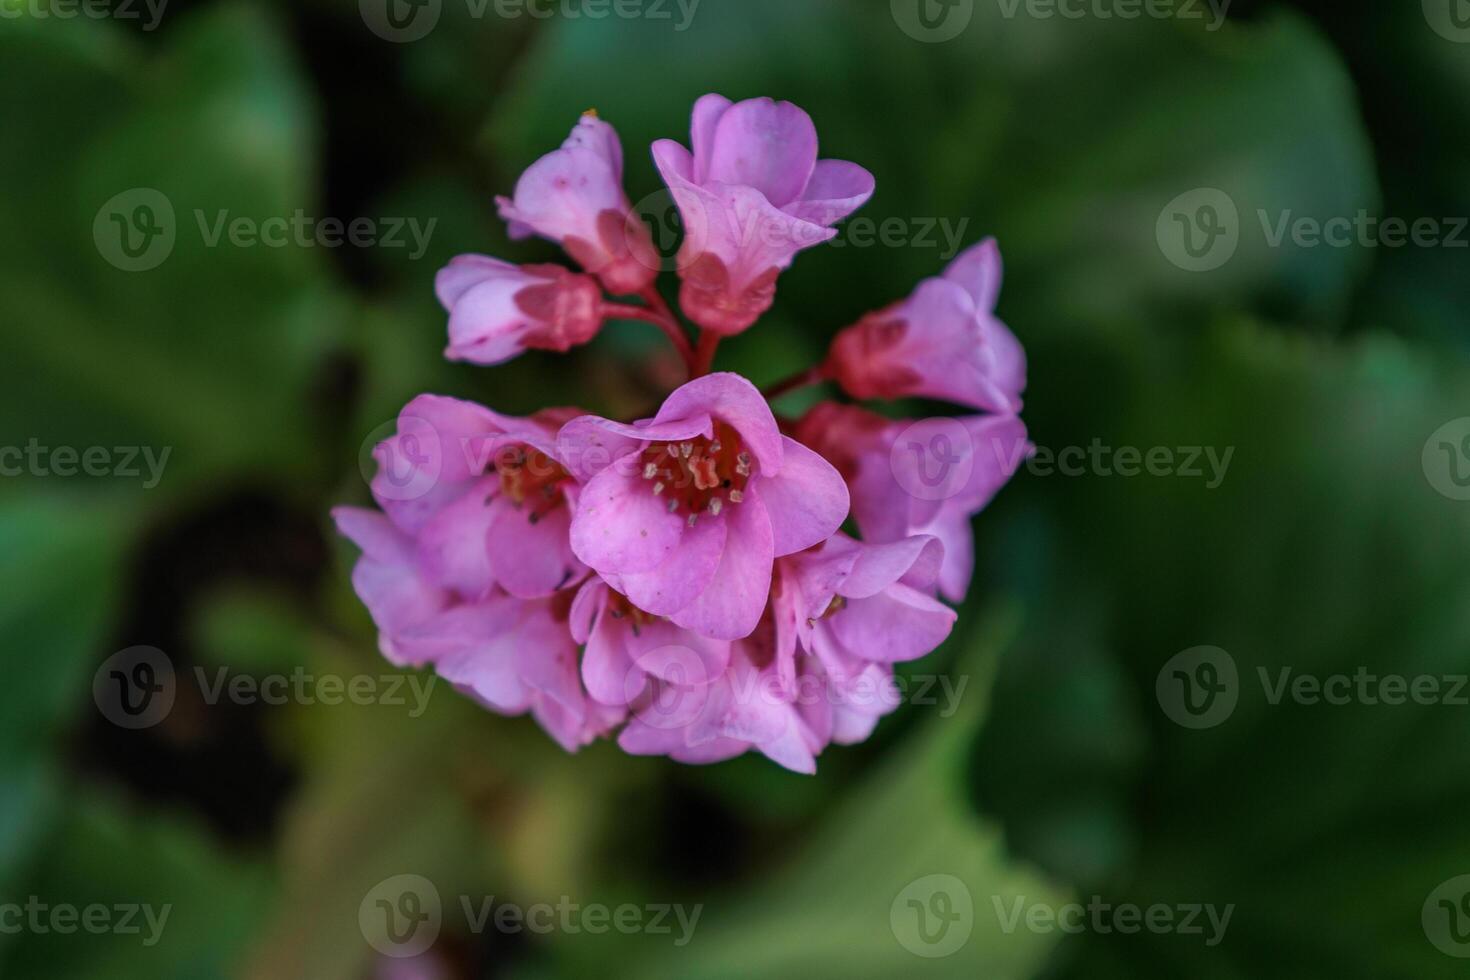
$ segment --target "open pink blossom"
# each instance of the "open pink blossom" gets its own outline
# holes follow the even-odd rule
[[[595,575],[582,585],[571,608],[572,636],[585,646],[582,667],[583,681],[590,695],[601,703],[618,706],[625,705],[640,697],[652,679],[694,686],[712,682],[726,671],[730,658],[730,642],[706,638],[638,608]]]
[[[736,640],[753,632],[765,607],[774,558],[818,545],[836,531],[848,514],[848,491],[836,470],[812,450],[781,434],[766,400],[750,382],[735,374],[718,373],[693,380],[671,394],[654,418],[629,425],[592,416],[575,419],[560,431],[557,450],[575,477],[584,481],[571,526],[571,550],[639,608],[714,639]]]
[[[581,683],[577,646],[569,627],[570,592],[550,598],[529,601],[499,594],[451,608],[398,638],[398,648],[416,662],[431,665],[440,676],[496,713],[512,716],[528,713],[569,752],[611,732],[627,716],[624,707],[599,703],[587,697]]]
[[[589,700],[582,689],[577,660],[578,648],[567,623],[568,601],[560,598],[526,601],[495,591],[469,602],[436,585],[424,574],[413,538],[380,514],[365,509],[342,507],[332,511],[340,531],[363,550],[353,572],[353,585],[379,628],[379,648],[390,662],[402,667],[432,667],[440,676],[496,712],[512,716],[529,713],[569,752],[611,731],[627,714],[623,708]]]
[[[557,242],[588,272],[597,275],[613,294],[638,293],[653,282],[659,268],[659,256],[654,252],[649,231],[635,213],[623,188],[623,153],[616,130],[590,111],[582,116],[561,148],[541,158],[522,174],[512,198],[497,198],[501,216],[510,223],[511,237],[522,238],[537,235]]]
[[[659,676],[652,676],[640,696],[630,703],[631,716],[619,737],[620,748],[633,755],[663,755],[688,764],[709,764],[757,751],[792,771],[810,775],[816,771],[815,759],[829,741],[830,717],[821,688],[820,668],[809,658],[802,658],[803,680],[810,676],[807,698],[799,698],[784,686],[778,673],[777,636],[769,615],[751,635],[731,644],[728,667],[713,679],[702,671],[702,660],[687,651],[681,658],[677,649],[664,653],[672,666]]]
[[[1022,347],[1008,328],[994,314],[1002,277],[1002,264],[996,241],[989,239],[959,255],[939,278],[925,279],[910,297],[883,310],[872,312],[837,336],[826,369],[852,397],[863,399],[894,399],[917,396],[944,400],[988,411],[1011,413],[1019,411],[1026,380],[1026,361]]]
[[[874,192],[873,176],[852,162],[818,159],[818,136],[810,116],[794,104],[763,98],[736,103],[714,93],[698,100],[692,114],[692,151],[673,140],[658,140],[653,146],[654,159],[681,212],[686,236],[680,257],[681,307],[698,325],[727,336],[747,329],[772,305],[777,278],[800,250],[828,241],[837,233],[830,227],[863,205]]]
[[[371,484],[375,498],[397,528],[411,536],[418,566],[427,580],[467,600],[482,598],[496,587],[523,599],[543,598],[578,582],[588,571],[570,550],[569,533],[577,483],[557,456],[555,434],[563,422],[577,413],[571,409],[546,410],[528,419],[504,416],[476,404],[440,396],[424,395],[412,400],[399,415],[396,433],[373,450],[379,469]]]
[[[948,637],[957,618],[955,612],[932,597],[931,589],[941,570],[945,549],[936,537],[920,534],[884,544],[866,544],[839,533],[819,547],[780,559],[781,588],[773,598],[778,616],[792,622],[801,647],[817,656],[829,676],[843,682],[856,678],[870,663],[891,664],[915,660],[931,652]]]
[[[932,535],[943,544],[943,563],[936,580],[943,595],[954,602],[963,601],[974,571],[972,520],[1012,477],[1031,450],[1023,421],[1012,415],[976,416],[945,419],[937,437],[929,432],[930,422],[919,426],[910,421],[893,421],[861,408],[827,402],[815,406],[798,424],[795,436],[818,451],[842,473],[851,493],[852,513],[865,541],[876,543],[900,541],[915,535]],[[925,475],[944,473],[947,481],[930,486]],[[943,441],[937,450],[930,441],[942,437]],[[947,458],[934,458],[942,450]]]
[[[455,258],[436,276],[436,291],[449,316],[447,358],[486,366],[507,362],[529,349],[563,352],[594,339],[604,323],[603,294],[595,279],[552,264],[518,266],[480,255],[463,255]]]

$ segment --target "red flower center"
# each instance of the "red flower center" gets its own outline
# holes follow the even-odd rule
[[[496,468],[503,494],[520,509],[528,509],[528,519],[532,525],[565,504],[564,486],[573,481],[566,469],[546,454],[527,445],[517,444],[502,449],[496,458]]]
[[[715,421],[712,438],[699,437],[683,442],[655,443],[646,448],[641,457],[643,478],[651,484],[652,492],[667,499],[669,512],[686,514],[691,527],[700,514],[720,515],[726,506],[741,504],[752,470],[752,461],[736,430],[727,423]]]

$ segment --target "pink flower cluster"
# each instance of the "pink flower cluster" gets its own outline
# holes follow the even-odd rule
[[[558,242],[583,271],[462,255],[438,274],[436,291],[449,314],[449,358],[496,365],[530,349],[562,351],[593,340],[608,319],[643,319],[660,326],[684,357],[691,377],[648,419],[620,422],[564,407],[517,419],[457,399],[423,394],[403,409],[394,435],[376,447],[375,510],[338,508],[337,527],[362,550],[352,581],[378,627],[382,654],[400,667],[428,667],[494,712],[530,714],[569,752],[607,735],[629,753],[707,764],[756,750],[789,769],[809,774],[826,745],[860,743],[898,702],[893,665],[923,657],[948,638],[957,616],[938,596],[960,602],[973,574],[970,520],[1011,477],[1029,447],[1019,413],[1026,369],[1022,347],[994,314],[1002,266],[993,240],[973,248],[908,298],[840,332],[825,363],[771,390],[833,381],[852,399],[934,398],[986,413],[929,422],[944,429],[934,436],[852,404],[822,401],[802,419],[780,419],[756,385],[733,373],[709,373],[720,339],[748,330],[772,304],[779,275],[802,249],[824,242],[874,191],[872,175],[853,163],[820,159],[813,120],[797,106],[761,98],[738,103],[710,94],[693,108],[692,150],[667,139],[653,144],[653,156],[680,210],[686,232],[678,263],[681,312],[699,328],[697,345],[656,288],[660,260],[623,187],[622,145],[612,127],[589,112],[562,146],[531,166],[499,208],[515,236],[538,235]],[[861,540],[842,532],[850,517]]]

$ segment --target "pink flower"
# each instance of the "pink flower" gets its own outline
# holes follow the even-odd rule
[[[513,199],[496,198],[501,216],[510,223],[511,237],[522,238],[537,235],[558,242],[587,272],[596,274],[614,294],[638,293],[652,283],[657,274],[660,260],[653,248],[648,229],[633,211],[623,187],[623,153],[614,127],[598,119],[594,111],[583,115],[561,148],[537,160],[519,179]]]
[[[353,572],[353,585],[379,628],[379,648],[389,661],[400,667],[433,667],[439,675],[495,712],[512,716],[530,713],[569,752],[613,730],[627,715],[623,708],[590,701],[581,686],[577,662],[578,648],[567,623],[568,599],[559,597],[525,602],[494,590],[471,601],[433,583],[424,570],[414,538],[374,511],[343,507],[332,511],[340,531],[364,551]]]
[[[692,124],[692,152],[672,139],[653,144],[654,159],[680,210],[686,235],[680,258],[681,306],[697,324],[718,334],[736,334],[751,326],[773,303],[776,280],[800,250],[825,242],[837,233],[830,227],[863,205],[875,190],[871,173],[846,161],[818,160],[817,132],[808,114],[792,104],[764,98],[735,103],[714,93],[695,103]]]
[[[848,493],[840,476],[826,461],[803,445],[782,435],[764,398],[750,382],[734,374],[722,373],[695,379],[671,394],[653,419],[629,425],[591,416],[571,421],[558,436],[558,450],[575,477],[584,481],[571,526],[571,550],[642,610],[713,639],[734,640],[753,632],[765,607],[774,558],[817,545],[836,531],[848,514]]]
[[[432,664],[439,675],[496,713],[512,716],[528,713],[569,752],[611,732],[627,715],[622,707],[601,704],[587,697],[581,683],[577,644],[569,629],[570,592],[547,599],[528,601],[498,594],[453,608],[398,639],[399,648],[416,662]]]
[[[839,533],[817,548],[780,559],[781,590],[775,598],[778,615],[793,623],[800,646],[818,657],[829,676],[843,682],[852,679],[871,663],[890,664],[915,660],[929,653],[947,638],[957,617],[953,610],[934,599],[929,591],[939,575],[944,556],[943,544],[934,536],[916,535],[885,544],[866,544]]]
[[[797,424],[796,435],[830,461],[844,477],[851,493],[852,513],[865,541],[880,543],[899,541],[918,535],[932,535],[943,544],[943,564],[936,579],[941,593],[953,602],[963,601],[975,567],[971,520],[1013,476],[1031,449],[1023,422],[1016,416],[974,416],[923,422],[892,421],[861,408],[827,402],[817,405]],[[933,475],[943,475],[943,481],[931,483]]]
[[[909,298],[883,310],[868,314],[857,324],[842,331],[834,341],[827,370],[851,396],[861,399],[893,399],[917,396],[945,400],[983,410],[1010,413],[1019,411],[1026,378],[1026,356],[1015,336],[994,314],[1002,276],[1001,258],[994,239],[988,239],[958,256],[941,277],[924,280]]]
[[[724,673],[730,660],[730,642],[708,639],[640,609],[595,576],[579,589],[571,610],[571,634],[585,647],[582,669],[583,682],[592,697],[605,705],[622,706],[638,699],[652,679],[694,685],[710,683]]]
[[[411,537],[418,566],[426,580],[468,601],[484,597],[495,587],[524,599],[542,598],[579,581],[588,571],[570,550],[571,510],[578,487],[558,458],[554,433],[576,410],[548,410],[528,419],[500,415],[473,403],[427,394],[413,400],[400,414],[396,433],[373,450],[380,469],[371,484],[375,498],[396,526]]]
[[[514,265],[481,255],[459,255],[436,275],[436,291],[441,303],[450,314],[447,358],[484,365],[503,364],[529,349],[563,352],[594,339],[604,322],[603,294],[593,277],[573,273],[557,265]]]
[[[670,656],[682,669],[665,671],[665,676],[655,677],[631,705],[631,716],[619,737],[619,747],[632,755],[664,755],[687,764],[708,764],[730,759],[754,750],[793,771],[812,775],[816,769],[815,757],[829,741],[818,729],[826,719],[819,691],[803,702],[783,688],[777,672],[777,636],[769,616],[752,635],[731,644],[728,668],[712,679],[700,671],[698,658]]]

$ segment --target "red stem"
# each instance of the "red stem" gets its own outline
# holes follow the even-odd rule
[[[713,365],[718,347],[722,339],[720,335],[707,331],[700,331],[695,366],[692,377],[701,377],[710,373]]]
[[[658,326],[673,344],[679,353],[692,377],[696,376],[696,355],[686,334],[661,297],[651,286],[645,297],[650,303],[649,308],[624,304],[605,302],[601,308],[605,316],[647,322]]]
[[[762,393],[769,401],[791,392],[806,387],[822,383],[828,377],[825,365],[819,365],[785,379],[764,389]]]

